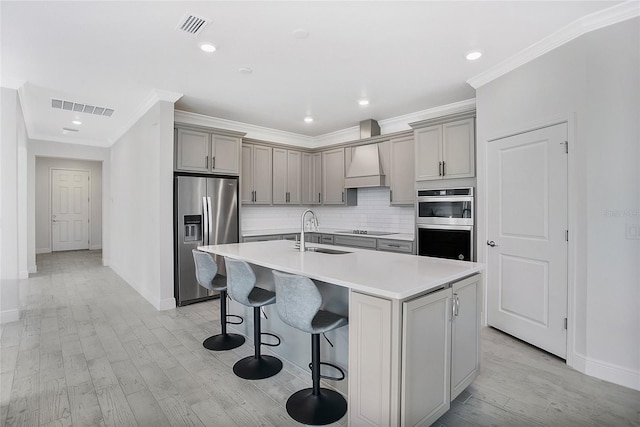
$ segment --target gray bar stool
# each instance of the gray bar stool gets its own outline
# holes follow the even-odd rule
[[[209,290],[220,292],[220,313],[221,333],[208,338],[203,342],[203,346],[210,350],[218,351],[234,349],[240,346],[245,342],[245,338],[241,335],[226,332],[226,323],[238,324],[242,323],[242,317],[233,315],[227,315],[226,295],[227,287],[213,282],[218,270],[216,262],[208,253],[202,252],[194,249],[192,251],[195,264],[196,279],[199,285]],[[229,322],[227,317],[233,317],[240,318],[241,322]]]
[[[276,305],[278,314],[284,322],[293,327],[311,334],[312,348],[312,361],[310,365],[312,372],[313,387],[301,390],[291,395],[286,404],[287,413],[295,420],[301,423],[311,425],[323,425],[333,423],[345,415],[347,408],[347,402],[341,394],[335,391],[320,387],[320,378],[329,378],[335,380],[344,379],[344,372],[337,366],[320,361],[320,334],[346,325],[349,321],[346,317],[322,309],[322,296],[313,281],[306,277],[279,272],[273,271],[277,297]],[[320,375],[320,367],[323,363],[341,371],[342,377],[336,378]]]
[[[251,380],[268,378],[277,374],[282,368],[282,363],[278,358],[267,355],[261,355],[260,349],[262,344],[261,339],[261,334],[272,336],[279,341],[275,344],[263,344],[270,346],[276,346],[280,344],[280,339],[273,334],[261,332],[261,325],[260,308],[266,305],[275,304],[277,295],[273,292],[256,286],[256,276],[252,269],[246,262],[229,258],[225,258],[227,273],[227,280],[228,292],[233,299],[241,304],[253,308],[254,320],[254,355],[242,359],[235,363],[233,370],[236,375],[242,378]]]

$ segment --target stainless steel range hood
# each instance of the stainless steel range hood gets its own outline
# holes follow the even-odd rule
[[[385,176],[380,160],[378,144],[374,143],[360,146],[353,148],[351,163],[348,169],[345,179],[345,188],[376,187],[385,186]],[[361,139],[369,138],[380,135],[380,128],[378,124],[375,120],[369,119],[360,122],[360,127]]]

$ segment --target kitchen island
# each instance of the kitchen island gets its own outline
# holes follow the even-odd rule
[[[323,294],[337,295],[349,316],[348,339],[348,381],[349,423],[354,426],[367,425],[429,425],[447,411],[451,400],[472,382],[479,370],[479,336],[482,264],[348,248],[340,248],[343,253],[299,252],[291,241],[268,241],[247,243],[204,246],[198,249],[218,255],[246,261],[256,267],[258,277],[266,283],[272,283],[268,273],[272,269],[311,278],[324,288]],[[313,248],[335,250],[335,246],[307,245]],[[285,342],[289,332],[280,332]]]

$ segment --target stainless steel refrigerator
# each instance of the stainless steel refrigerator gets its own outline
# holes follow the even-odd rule
[[[211,177],[176,175],[174,184],[175,258],[175,276],[174,281],[176,302],[179,306],[219,296],[217,292],[212,292],[198,285],[195,275],[195,268],[192,252],[197,246],[230,243],[237,243],[239,238],[238,225],[239,221],[238,206],[238,178]],[[214,257],[218,265],[218,274],[215,279],[226,285],[226,272],[223,257]]]

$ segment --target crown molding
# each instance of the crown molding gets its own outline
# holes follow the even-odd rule
[[[119,131],[115,133],[113,137],[108,139],[108,146],[112,145],[117,141],[151,109],[157,102],[164,101],[174,103],[183,96],[182,94],[158,89],[152,89],[142,102],[130,116],[125,125],[121,127]]]
[[[92,139],[78,138],[71,137],[67,137],[63,135],[54,135],[35,133],[29,133],[29,139],[33,141],[39,141],[54,142],[68,144],[72,144],[81,146],[86,147],[109,148],[111,146],[105,141]]]
[[[517,68],[589,32],[640,16],[640,2],[636,0],[630,0],[580,18],[500,63],[480,74],[467,80],[467,83],[476,89]]]
[[[459,114],[475,114],[476,106],[476,98],[465,100],[412,113],[405,115],[383,120],[380,121],[381,128],[385,130],[385,133],[392,133],[412,129],[411,124],[416,122]]]
[[[246,123],[240,122],[178,110],[175,110],[174,118],[175,122],[213,128],[225,129],[245,133],[247,138],[266,141],[270,141],[308,148],[313,148],[313,142],[314,138],[303,135]]]

